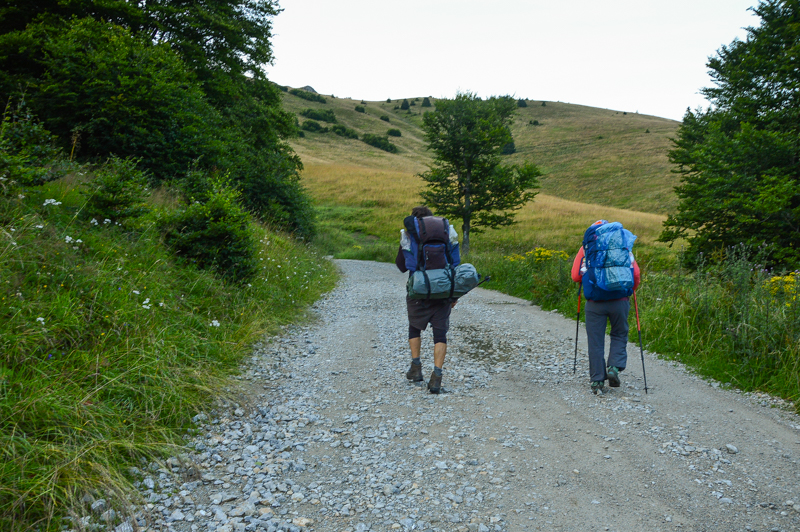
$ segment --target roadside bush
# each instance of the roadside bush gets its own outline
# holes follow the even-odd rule
[[[106,219],[116,222],[123,222],[128,219],[138,217],[148,212],[149,208],[145,201],[149,194],[147,187],[147,177],[145,173],[138,169],[136,160],[131,158],[121,159],[113,156],[98,170],[94,174],[94,179],[83,187],[82,193],[87,199],[82,213],[85,218],[99,218],[101,222]],[[93,224],[97,225],[98,221],[94,220]]]
[[[193,264],[199,268],[210,270],[223,279],[240,285],[251,279],[257,273],[255,240],[249,225],[249,215],[238,203],[240,193],[221,180],[217,180],[209,197],[205,203],[196,202],[166,219],[163,228],[165,242],[176,256],[184,262]]]
[[[12,111],[10,103],[6,108],[0,127],[0,194],[5,195],[12,194],[20,187],[37,186],[60,177],[64,174],[68,166],[61,155],[61,150],[56,147],[56,139],[36,120],[31,116],[29,110],[20,106]]]
[[[279,228],[305,240],[311,240],[316,233],[314,212],[308,196],[300,181],[299,170],[301,166],[296,155],[288,158],[279,152],[260,151],[251,154],[249,163],[246,168],[239,169],[231,184],[241,193],[239,202],[259,219],[272,227]]]
[[[347,138],[358,139],[359,135],[355,130],[348,128],[343,125],[337,124],[332,126],[331,130],[336,134],[343,137]]]
[[[320,133],[324,133],[328,131],[328,129],[319,123],[314,120],[306,120],[301,124],[301,129],[306,131]]]
[[[421,105],[421,107],[432,107],[432,105],[429,98],[427,97],[425,97],[422,102]]]
[[[292,89],[288,91],[290,95],[291,94],[307,101],[317,102],[323,104],[327,103],[326,99],[318,94],[309,92],[301,89]]]
[[[383,137],[378,135],[366,133],[362,135],[361,140],[366,143],[372,146],[391,153],[398,153],[398,148],[393,144],[389,141],[388,137]]]
[[[387,130],[387,134],[388,136],[399,137],[401,137],[401,131],[398,129],[393,129],[395,128]]]
[[[381,117],[380,115],[380,120],[387,122],[390,122],[390,117],[387,115],[382,115]]]
[[[355,111],[361,113],[365,113],[366,111],[365,107],[358,105],[356,106],[355,107]]]
[[[311,119],[318,120],[325,122],[332,123],[336,123],[337,121],[334,111],[329,109],[324,110],[307,108],[300,111],[299,114],[304,117]]]
[[[523,99],[519,99],[517,102],[517,106],[521,108],[523,108],[527,107],[527,102]]]
[[[400,106],[400,110],[409,110],[410,105],[407,99],[404,99]]]

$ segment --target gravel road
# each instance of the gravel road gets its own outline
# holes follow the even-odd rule
[[[435,396],[404,378],[409,362],[404,297],[405,276],[390,264],[337,260],[344,276],[338,287],[315,305],[318,321],[258,344],[240,379],[243,392],[235,404],[220,403],[215,411],[194,417],[199,426],[184,455],[137,471],[146,504],[135,519],[116,526],[116,532],[140,529],[212,532],[265,531],[519,531],[800,530],[800,419],[767,397],[741,394],[697,378],[676,364],[645,354],[649,393],[645,395],[638,345],[628,344],[629,366],[621,375],[623,385],[600,397],[590,394],[584,330],[579,336],[579,371],[573,376],[575,322],[500,293],[477,288],[459,302],[452,314],[442,394]],[[426,380],[433,367],[430,329],[423,334],[423,369]],[[96,500],[97,514],[108,510]]]

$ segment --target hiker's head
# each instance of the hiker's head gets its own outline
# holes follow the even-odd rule
[[[412,216],[418,218],[422,218],[428,216],[433,216],[432,212],[427,206],[422,205],[414,207],[411,212]]]

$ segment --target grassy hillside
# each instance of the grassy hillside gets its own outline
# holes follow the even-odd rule
[[[670,212],[677,205],[673,189],[677,181],[666,158],[670,143],[679,123],[671,120],[628,112],[606,110],[564,103],[532,101],[518,109],[512,129],[517,152],[507,157],[514,163],[528,159],[538,165],[545,175],[541,178],[542,193],[575,201],[659,214]],[[396,154],[389,154],[354,139],[346,139],[331,133],[306,133],[304,137],[291,143],[306,165],[336,164],[415,174],[425,170],[430,158],[425,146],[421,124],[425,108],[421,108],[422,98],[409,98],[410,111],[397,110],[402,100],[372,102],[326,96],[326,104],[310,102],[284,92],[284,108],[297,113],[308,108],[333,110],[339,123],[360,132],[385,135],[389,128],[400,129],[402,136],[391,140],[401,150]],[[356,112],[356,106],[362,107],[365,112]],[[380,120],[381,116],[389,117],[390,122]],[[306,120],[298,115],[301,123]]]

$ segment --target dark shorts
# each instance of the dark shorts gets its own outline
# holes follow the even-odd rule
[[[451,299],[428,300],[422,299],[411,299],[406,297],[409,324],[414,327],[421,330],[425,330],[429,324],[434,328],[442,330],[446,332],[449,328],[449,319],[451,312]]]

